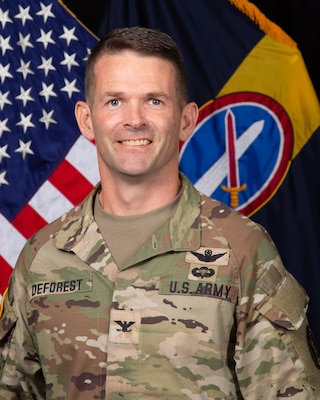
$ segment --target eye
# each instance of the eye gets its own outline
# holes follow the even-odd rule
[[[154,105],[160,105],[162,103],[161,100],[157,99],[151,99],[151,103]]]
[[[110,106],[118,106],[120,104],[120,100],[118,99],[113,99],[108,102]]]

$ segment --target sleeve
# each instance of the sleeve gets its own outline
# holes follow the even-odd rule
[[[15,350],[15,329],[17,321],[17,318],[14,312],[11,291],[7,289],[4,295],[3,295],[1,311],[0,330],[0,350],[1,354],[0,363],[0,399],[12,400],[15,399],[21,399],[25,398],[21,389],[19,379],[19,374],[16,368],[15,362],[16,358]]]
[[[26,280],[21,266],[18,262],[11,276],[8,289],[4,298],[0,323],[0,400],[35,399],[40,400],[45,398],[44,382],[38,354],[34,346],[33,340],[28,328],[27,305]]]
[[[242,296],[238,324],[237,341],[235,353],[236,372],[241,393],[246,400],[262,399],[291,398],[295,400],[320,399],[320,365],[319,358],[306,315],[309,298],[301,286],[284,267],[271,239],[266,236],[256,248],[250,263],[246,262],[246,269],[251,271],[250,277],[251,283],[242,283],[245,288]]]

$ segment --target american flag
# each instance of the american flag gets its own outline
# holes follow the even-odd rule
[[[88,54],[97,41],[96,37],[91,33],[57,0],[0,0],[0,202],[0,295],[5,290],[8,280],[18,256],[26,240],[35,232],[82,200],[99,180],[96,162],[95,145],[81,136],[74,117],[74,106],[76,101],[83,99],[83,84],[84,70]]]

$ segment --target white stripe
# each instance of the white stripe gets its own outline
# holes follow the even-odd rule
[[[69,200],[48,181],[46,181],[38,190],[29,202],[29,204],[42,218],[48,222],[50,222],[54,220],[64,213],[71,209],[73,205]]]
[[[96,146],[91,142],[85,138],[81,134],[75,143],[70,150],[66,157],[67,161],[73,165],[94,187],[99,180],[99,173],[98,169],[97,162]]]
[[[26,240],[11,224],[8,220],[4,218],[2,214],[0,214],[0,254],[12,268],[13,268],[22,249],[26,241]]]
[[[202,176],[195,184],[195,187],[201,192],[209,196],[214,192],[224,179],[228,172],[228,160],[227,155],[225,152]],[[237,139],[235,144],[237,157],[240,158],[250,146],[263,130],[264,123],[263,119],[259,121],[255,122]]]

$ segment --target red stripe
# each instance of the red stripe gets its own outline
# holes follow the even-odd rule
[[[0,294],[2,295],[7,287],[8,285],[9,278],[13,270],[11,266],[0,256],[0,272],[1,270],[0,277]]]
[[[235,129],[233,115],[231,111],[228,111],[226,115],[226,133],[227,151],[229,162],[229,178],[230,188],[238,188],[237,169],[237,165],[235,145]]]
[[[50,177],[49,180],[71,203],[75,205],[81,202],[89,193],[93,189],[93,185],[75,168],[67,160],[63,160],[59,166],[55,170]]]
[[[47,221],[42,218],[32,207],[27,204],[20,212],[12,221],[11,223],[27,240],[31,236],[37,231],[46,225]]]

